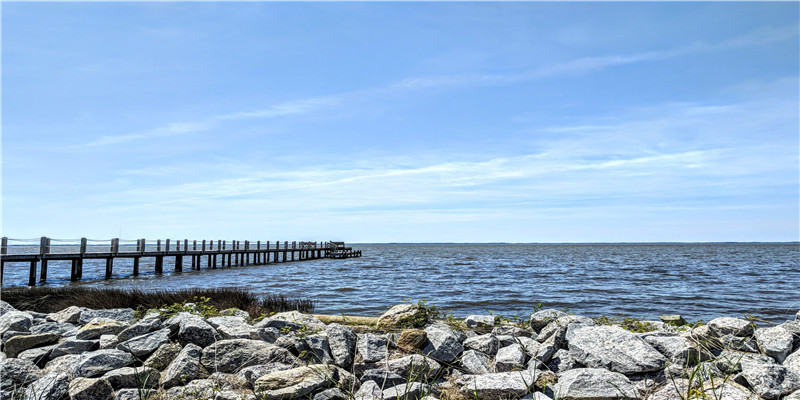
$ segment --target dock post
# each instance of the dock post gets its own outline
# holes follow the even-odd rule
[[[163,273],[163,261],[164,257],[160,255],[159,255],[155,257],[155,271],[158,275]]]
[[[217,267],[217,256],[215,253],[213,256],[213,262],[212,269],[216,269]]]
[[[107,257],[106,260],[105,279],[109,279],[112,277],[113,269],[113,257]]]
[[[165,246],[165,253],[169,253],[170,249],[170,239],[166,239]]]
[[[208,256],[207,264],[207,268],[210,269],[212,266],[212,256],[210,253]]]
[[[28,286],[35,286],[36,282],[36,268],[37,260],[36,262],[35,260],[30,262],[29,279]]]
[[[2,239],[0,239],[0,286],[2,283],[4,271],[4,260],[2,260],[2,256],[7,254],[8,241],[8,237],[2,237]]]
[[[48,262],[46,258],[48,253],[50,252],[50,239],[46,237],[41,237],[40,250],[41,260],[40,281],[45,282],[47,278],[47,264]]]
[[[175,272],[182,272],[182,255],[177,255],[175,258],[175,264],[174,268]]]
[[[254,258],[255,256],[254,263],[256,265],[260,265],[261,251],[261,242],[259,241],[257,241],[256,248],[257,251],[256,252]]]
[[[70,281],[73,282],[77,280],[78,259],[73,259],[71,260]]]
[[[201,251],[203,251],[204,252],[206,248],[206,240],[202,240],[202,247]]]
[[[292,243],[291,260],[291,261],[295,261],[295,255],[296,243],[294,240]]]
[[[157,243],[156,250],[157,252],[161,252],[161,240],[159,239],[158,238]]]
[[[134,257],[133,262],[133,276],[138,276],[139,274],[139,269],[140,257]]]
[[[243,265],[246,266],[249,264],[249,252],[248,254],[249,248],[249,241],[245,241],[244,246],[243,261]]]
[[[87,242],[88,242],[87,238],[81,238],[80,253],[80,257],[78,260],[78,269],[77,278],[78,280],[82,279],[82,272],[83,262],[84,256],[87,251]]]

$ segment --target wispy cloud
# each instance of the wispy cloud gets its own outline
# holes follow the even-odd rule
[[[280,103],[264,109],[221,114],[193,121],[172,123],[139,133],[103,136],[94,140],[75,146],[73,148],[91,148],[167,136],[192,134],[208,131],[227,121],[277,118],[310,113],[326,108],[335,107],[348,102],[365,100],[383,96],[389,96],[399,92],[420,91],[428,89],[505,85],[526,81],[531,81],[567,75],[588,73],[614,67],[659,60],[707,52],[719,51],[774,42],[796,37],[798,33],[798,26],[786,26],[758,30],[732,39],[714,43],[698,42],[670,49],[629,54],[587,57],[566,62],[547,65],[519,73],[497,74],[462,74],[416,77],[404,79],[387,85],[324,96],[313,97]]]

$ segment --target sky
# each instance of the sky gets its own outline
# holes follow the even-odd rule
[[[28,238],[296,240],[370,242],[642,242],[795,241],[800,239],[799,3],[795,2],[580,2],[435,3],[285,2],[2,2],[2,236]]]

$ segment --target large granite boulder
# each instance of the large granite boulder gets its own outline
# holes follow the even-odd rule
[[[419,354],[414,354],[404,357],[388,360],[385,364],[381,362],[380,367],[404,377],[432,377],[437,375],[440,371],[442,367],[437,361]]]
[[[392,307],[378,318],[377,325],[379,327],[389,327],[393,328],[414,327],[420,327],[424,322],[426,312],[427,311],[412,304],[400,304]]]
[[[89,321],[80,328],[77,333],[76,338],[82,340],[90,340],[97,339],[104,335],[117,335],[129,326],[125,323],[113,319],[98,317]]]
[[[385,359],[388,354],[388,341],[386,337],[381,335],[377,335],[370,333],[367,333],[357,336],[356,348],[361,357],[364,362],[376,362]]]
[[[270,364],[255,365],[243,368],[235,374],[246,383],[245,387],[252,389],[257,379],[267,374],[280,371],[288,370],[297,367],[295,365],[280,363],[268,363]]]
[[[630,332],[615,326],[588,326],[576,330],[569,343],[570,356],[578,362],[590,368],[602,368],[625,374],[634,374],[662,370],[666,365],[667,359],[660,353],[642,339]]]
[[[87,323],[95,318],[101,318],[110,319],[126,323],[133,323],[135,320],[134,310],[129,308],[121,308],[117,309],[102,309],[96,310],[86,309],[81,312],[78,323],[82,325]]]
[[[71,378],[67,372],[46,374],[25,388],[24,400],[60,400],[68,397],[70,382]]]
[[[107,380],[100,378],[90,378],[78,377],[70,382],[68,391],[71,400],[112,400],[114,392],[112,387]]]
[[[123,388],[155,388],[159,385],[160,375],[159,371],[148,367],[125,367],[110,371],[103,375],[103,379],[107,380],[115,390]]]
[[[186,344],[191,343],[203,347],[209,346],[219,338],[218,332],[200,316],[191,313],[181,312],[164,322],[164,326],[170,329],[172,333],[176,333],[179,340],[182,344]]]
[[[353,396],[353,400],[383,400],[383,392],[380,386],[376,382],[371,380],[367,380],[362,383],[360,387]]]
[[[181,344],[173,343],[162,344],[152,355],[150,355],[144,363],[143,366],[153,368],[160,371],[163,370],[169,366],[182,350]]]
[[[187,344],[180,352],[161,375],[160,385],[167,389],[182,385],[190,381],[205,375],[206,371],[201,364],[201,358],[202,350],[199,346],[192,344]]]
[[[301,365],[301,361],[285,349],[259,340],[241,339],[229,339],[216,342],[202,350],[201,363],[209,372],[216,372],[233,373],[242,367],[278,362],[293,365]]]
[[[444,325],[435,324],[427,327],[425,330],[428,341],[426,345],[422,350],[422,353],[432,358],[442,362],[449,363],[453,361],[462,353],[464,349],[461,343],[461,335]]]
[[[777,363],[782,363],[792,350],[793,346],[793,335],[781,326],[775,326],[767,328],[759,328],[755,330],[755,339],[762,353],[775,359]]]
[[[109,371],[127,366],[133,364],[135,360],[131,354],[120,350],[99,350],[82,354],[79,362],[72,368],[72,375],[75,377],[94,377],[102,375]]]
[[[467,327],[472,329],[477,328],[484,328],[493,327],[495,324],[495,320],[494,316],[490,315],[469,315],[465,318],[464,322]]]
[[[28,360],[23,360],[10,358],[0,361],[0,390],[4,390],[15,387],[20,387],[25,386],[39,379],[41,371],[34,363]]]
[[[490,373],[490,359],[486,354],[473,350],[467,350],[462,355],[459,361],[462,368],[469,374],[477,375]]]
[[[391,387],[383,390],[382,395],[383,400],[416,400],[421,398],[423,394],[428,393],[432,390],[429,385],[418,382],[410,382]]]
[[[670,360],[674,364],[685,366],[695,365],[699,362],[708,360],[713,358],[713,354],[702,348],[696,346],[684,336],[673,333],[665,332],[650,332],[639,335],[642,339]]]
[[[120,342],[124,342],[137,337],[162,329],[164,326],[160,319],[151,319],[137,322],[123,330],[117,335]]]
[[[729,334],[735,336],[744,337],[753,335],[754,331],[754,325],[749,321],[740,318],[726,317],[719,317],[711,320],[706,324],[708,325],[717,337]]]
[[[157,350],[161,346],[169,343],[170,330],[165,328],[160,330],[139,336],[133,338],[117,345],[117,349],[131,353],[138,358],[143,359]]]
[[[498,372],[506,372],[514,370],[520,370],[525,369],[526,363],[526,355],[521,344],[513,344],[499,349],[495,358],[495,367]]]
[[[60,323],[67,323],[74,324],[78,323],[81,313],[88,310],[86,307],[70,306],[58,312],[48,314],[46,318],[49,321]]]
[[[33,324],[33,318],[29,313],[15,310],[12,310],[0,315],[0,336],[3,336],[6,332],[11,331],[28,332]]]
[[[519,398],[533,391],[536,382],[539,378],[542,372],[537,370],[528,370],[524,371],[520,371],[472,375],[464,375],[457,378],[456,384],[460,393],[468,398],[477,398],[483,400],[499,400],[513,398]]]
[[[326,325],[317,318],[311,315],[301,313],[298,311],[290,311],[276,314],[271,316],[269,319],[290,322],[301,325],[306,331],[320,331],[325,330]]]
[[[471,337],[464,340],[463,345],[464,348],[481,352],[488,355],[495,355],[499,349],[500,342],[494,334],[484,334]]]
[[[323,334],[314,334],[305,337],[305,342],[310,351],[311,357],[315,363],[333,363],[333,358],[331,355],[330,344],[327,335]]]
[[[331,355],[335,364],[347,370],[349,370],[353,363],[355,357],[357,337],[355,333],[350,329],[334,323],[328,325],[325,329],[328,339]]]
[[[768,400],[776,399],[800,389],[800,375],[781,365],[749,360],[741,360],[742,375],[747,382],[758,395]]]
[[[255,392],[259,399],[270,400],[282,400],[298,398],[303,398],[317,390],[335,386],[342,387],[348,387],[355,379],[350,373],[337,366],[328,364],[320,364],[294,368],[289,370],[279,371],[264,375],[256,380],[254,386]]]
[[[427,333],[425,330],[417,329],[407,329],[402,331],[396,342],[396,347],[407,352],[412,352],[423,349],[427,342]]]
[[[556,398],[564,400],[596,400],[619,399],[639,399],[640,397],[637,389],[625,375],[604,369],[592,368],[578,368],[561,373],[557,382],[552,389]]]
[[[559,318],[568,315],[562,311],[554,309],[545,309],[533,313],[530,317],[530,328],[536,332],[539,332],[543,328],[553,321]]]
[[[23,351],[39,346],[51,344],[57,342],[60,338],[60,336],[52,333],[44,333],[46,334],[22,335],[15,336],[6,341],[4,345],[4,352],[7,357],[13,358]]]
[[[223,339],[234,339],[238,338],[243,339],[259,339],[257,330],[251,325],[247,321],[243,316],[219,316],[217,317],[212,317],[207,319],[207,322],[216,329]]]

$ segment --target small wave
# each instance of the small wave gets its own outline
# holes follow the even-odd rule
[[[352,292],[357,291],[357,289],[348,287],[343,287],[341,288],[337,288],[333,290],[336,292]]]

